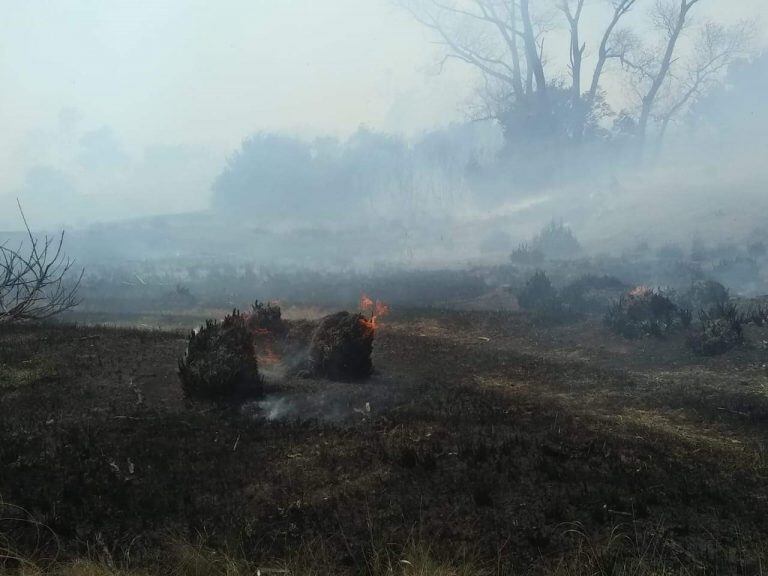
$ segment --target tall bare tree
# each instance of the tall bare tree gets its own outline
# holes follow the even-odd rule
[[[744,23],[729,27],[710,21],[702,22],[686,54],[680,55],[680,43],[692,24],[693,8],[702,0],[657,0],[652,12],[653,24],[661,31],[664,50],[659,53],[638,44],[631,46],[621,58],[624,66],[634,77],[639,103],[637,133],[641,146],[645,144],[652,123],[658,128],[658,142],[663,141],[670,123],[684,112],[689,105],[720,81],[731,64],[748,53],[752,36],[750,24]]]
[[[550,93],[557,87],[548,80],[545,46],[548,35],[552,30],[551,18],[547,18],[545,2],[526,0],[397,0],[415,19],[434,31],[447,51],[443,63],[450,59],[458,59],[476,68],[485,79],[485,85],[495,88],[485,92],[486,100],[483,107],[490,117],[501,112],[500,108],[512,104],[521,110],[522,117],[536,117],[542,124],[555,116],[557,104]],[[601,36],[597,56],[588,91],[582,95],[585,56],[589,45],[581,39],[581,20],[588,3],[583,0],[556,0],[553,4],[565,17],[570,35],[569,66],[571,79],[569,105],[571,117],[567,129],[573,139],[580,142],[599,96],[601,79],[609,60],[624,56],[630,36],[619,28],[620,22],[639,0],[603,0],[611,9],[611,18]]]
[[[455,58],[479,70],[484,80],[480,100],[482,117],[497,119],[508,135],[512,135],[529,147],[541,137],[546,141],[566,139],[578,147],[588,132],[598,134],[600,122],[609,112],[601,85],[612,61],[618,62],[617,71],[624,71],[622,78],[636,93],[636,106],[622,113],[625,134],[634,134],[640,150],[644,149],[651,129],[662,140],[672,122],[723,78],[729,65],[748,51],[750,34],[746,25],[728,28],[713,22],[696,22],[694,17],[701,0],[482,0],[393,0],[409,11],[420,22],[435,32],[446,53],[442,63]],[[550,34],[556,33],[552,18],[560,13],[568,38],[568,53],[548,58],[545,50]],[[600,14],[606,18],[603,29],[592,39],[586,38],[581,25],[588,15]],[[625,26],[627,15],[639,7],[649,7],[650,27],[635,20],[634,30]],[[654,30],[659,32],[658,43],[644,43],[640,40]],[[567,64],[566,82],[555,66]]]

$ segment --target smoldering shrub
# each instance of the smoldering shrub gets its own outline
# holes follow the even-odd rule
[[[312,375],[339,381],[352,381],[365,379],[372,373],[373,367],[371,358],[374,336],[374,330],[363,315],[340,312],[325,317],[321,320],[312,337],[309,354],[309,370]]]
[[[245,317],[236,310],[221,321],[207,320],[204,326],[189,336],[186,354],[179,362],[179,376],[184,394],[186,398],[213,401],[230,401],[258,397],[262,392],[263,383],[259,371],[252,331],[248,329]]]
[[[280,306],[273,302],[263,303],[256,300],[252,306],[246,320],[247,327],[252,331],[257,333],[262,332],[266,332],[275,335],[283,335],[286,331],[286,325],[282,318],[282,314]]]
[[[690,311],[680,308],[665,294],[661,291],[643,287],[639,287],[625,294],[611,305],[604,318],[605,323],[609,329],[623,337],[633,339],[648,336],[662,337],[685,327],[685,324],[690,324]]]
[[[744,343],[744,327],[745,319],[734,303],[723,303],[708,311],[701,311],[700,316],[700,322],[698,328],[688,336],[688,345],[696,353],[703,356],[714,356],[723,354],[739,346]]]

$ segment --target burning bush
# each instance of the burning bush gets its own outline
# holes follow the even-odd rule
[[[370,320],[361,314],[353,314],[344,311],[323,318],[314,333],[311,342],[309,356],[310,370],[313,375],[341,381],[351,381],[363,379],[369,376],[372,371],[371,356],[375,331]]]
[[[280,306],[271,302],[265,304],[256,300],[252,306],[250,312],[246,317],[246,326],[252,332],[256,348],[258,352],[257,357],[262,367],[278,364],[281,360],[281,350],[285,344],[284,339],[288,330],[287,325],[282,319]]]
[[[275,303],[271,302],[265,304],[256,300],[252,306],[250,312],[247,317],[247,327],[254,332],[267,332],[275,335],[282,334],[286,331],[286,327],[281,315],[281,307]]]
[[[664,293],[645,287],[638,287],[623,296],[610,307],[605,317],[605,323],[613,331],[627,338],[638,338],[644,336],[653,336],[662,337],[682,327],[690,316],[686,311],[681,311]]]
[[[242,399],[259,395],[262,390],[262,382],[259,374],[253,334],[246,325],[245,317],[235,310],[221,322],[208,320],[204,326],[190,335],[186,354],[179,362],[179,376],[184,393],[187,398],[210,400],[223,400]]]
[[[702,311],[700,317],[700,328],[688,337],[688,343],[692,350],[698,354],[705,356],[714,356],[723,354],[740,345],[744,342],[743,325],[745,320],[733,303],[719,305],[708,312]]]

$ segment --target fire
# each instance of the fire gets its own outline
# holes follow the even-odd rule
[[[275,338],[273,333],[269,330],[265,328],[254,328],[253,332],[256,342],[255,346],[257,351],[257,358],[260,365],[267,366],[273,366],[281,362],[282,358],[275,350]]]
[[[636,287],[629,292],[629,296],[635,298],[642,298],[649,295],[653,291],[649,287],[641,285]]]
[[[277,364],[281,362],[281,357],[275,351],[271,343],[272,342],[267,342],[264,347],[261,351],[257,356],[259,364],[266,366],[272,366]]]
[[[365,294],[362,294],[360,299],[359,306],[361,312],[368,317],[361,320],[364,326],[372,332],[374,332],[377,328],[379,319],[385,316],[389,313],[389,306],[379,300],[374,301],[374,300]]]

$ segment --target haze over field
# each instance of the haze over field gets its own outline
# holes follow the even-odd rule
[[[198,576],[271,574],[357,576],[659,576],[756,575],[768,564],[768,120],[768,0],[17,0],[4,2],[0,38],[0,576]]]
[[[687,242],[704,226],[723,241],[752,233],[755,202],[763,202],[766,117],[762,104],[768,69],[764,56],[766,4],[758,0],[701,0],[692,6],[656,100],[641,153],[637,128],[651,75],[659,68],[668,35],[661,5],[674,10],[677,3],[637,0],[616,28],[609,42],[627,51],[604,66],[588,122],[576,134],[565,115],[577,109],[565,99],[573,79],[569,21],[555,0],[530,1],[532,27],[554,103],[545,111],[528,109],[528,125],[520,124],[513,109],[523,101],[493,67],[513,68],[500,36],[466,12],[484,3],[380,0],[180,2],[102,2],[75,0],[52,3],[34,1],[10,4],[0,25],[1,51],[0,140],[0,227],[19,229],[14,199],[20,198],[34,227],[85,229],[95,224],[163,214],[199,213],[206,226],[237,215],[239,222],[262,230],[368,228],[371,245],[382,247],[382,258],[421,262],[505,251],[553,218],[569,221],[585,241],[598,245],[624,233],[627,246],[663,229],[666,241]],[[588,0],[580,17],[579,40],[584,46],[580,91],[587,99],[601,40],[617,3]],[[126,251],[124,237],[94,234],[76,246],[84,255],[111,242],[122,245],[116,254],[138,258],[152,254],[139,244]],[[167,241],[169,253],[185,252],[183,237]],[[274,251],[269,258],[248,246],[243,253],[271,261],[281,260]],[[383,238],[377,221],[394,223],[396,231]],[[141,225],[155,232],[174,228],[165,221]],[[535,77],[535,65],[523,62],[523,73]],[[632,213],[635,228],[626,233],[626,217]],[[485,4],[502,9],[510,3],[493,0]],[[711,48],[710,68],[699,56]],[[530,94],[542,92],[529,77]],[[229,224],[210,236],[226,236]],[[128,222],[125,235],[139,236]],[[729,218],[709,217],[725,209]],[[521,38],[518,57],[527,50]]]

